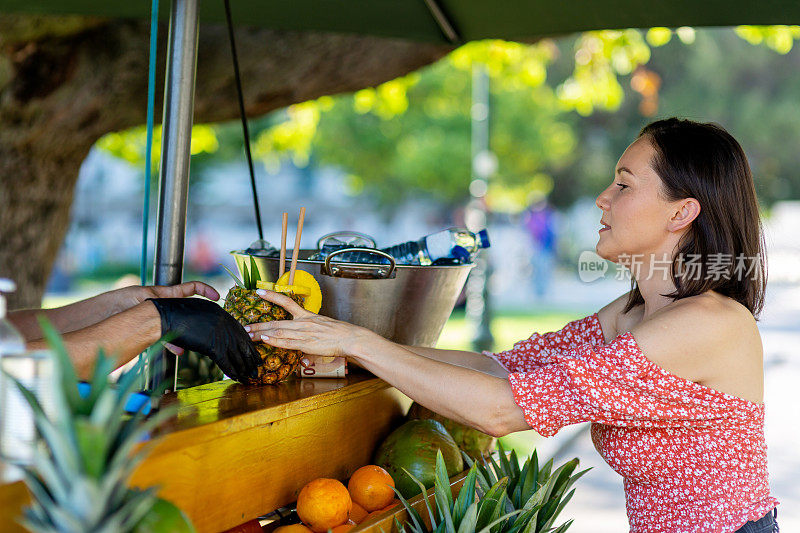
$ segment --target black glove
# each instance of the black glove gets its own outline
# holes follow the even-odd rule
[[[177,346],[203,354],[215,362],[226,375],[240,382],[246,382],[251,378],[257,378],[257,368],[262,362],[251,339],[244,329],[233,317],[214,302],[198,298],[157,298],[150,299],[160,314],[162,335],[170,332],[179,335],[168,342]]]

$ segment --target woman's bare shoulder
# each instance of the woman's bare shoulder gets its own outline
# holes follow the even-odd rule
[[[760,391],[755,390],[756,384],[761,382],[762,351],[760,335],[752,314],[741,304],[718,294],[709,292],[702,295],[682,299],[672,303],[634,326],[630,330],[645,356],[668,371],[686,379],[732,394],[749,398],[759,397]]]

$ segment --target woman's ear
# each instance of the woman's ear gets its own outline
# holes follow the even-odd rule
[[[699,202],[693,198],[688,198],[676,203],[677,209],[673,214],[669,222],[668,229],[674,232],[679,231],[689,226],[694,219],[695,221],[701,210]]]

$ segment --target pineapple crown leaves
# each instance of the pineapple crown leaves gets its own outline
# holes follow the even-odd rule
[[[223,265],[223,267],[233,279],[236,285],[247,290],[254,290],[257,288],[256,283],[262,280],[258,266],[253,256],[249,256],[249,269],[248,267],[248,263],[242,263],[242,274],[243,280],[237,276],[227,267]]]
[[[579,463],[577,458],[571,460],[552,471],[553,463],[552,458],[539,468],[538,454],[535,450],[520,469],[516,453],[512,451],[508,457],[502,445],[499,444],[499,460],[481,458],[480,463],[463,454],[467,464],[478,469],[478,484],[481,491],[488,491],[490,486],[498,482],[498,476],[505,476],[509,480],[505,506],[506,510],[522,510],[516,519],[505,524],[500,530],[504,533],[533,533],[551,531],[552,524],[574,494],[574,490],[569,490],[589,469],[573,474]],[[572,521],[570,520],[554,529],[558,532],[566,531]]]
[[[133,470],[149,451],[147,444],[134,452],[135,448],[146,434],[174,415],[174,410],[163,410],[146,421],[140,410],[125,421],[123,415],[128,395],[133,391],[143,365],[142,359],[112,387],[108,380],[108,374],[113,368],[113,361],[100,349],[91,381],[91,392],[84,397],[79,393],[77,375],[68,353],[58,333],[48,321],[40,318],[40,325],[53,354],[54,384],[51,391],[54,396],[53,413],[46,413],[38,398],[19,381],[9,376],[33,411],[34,423],[44,444],[34,450],[32,465],[22,467],[25,482],[33,497],[33,505],[25,510],[23,524],[33,531],[128,531],[148,512],[156,501],[155,488],[142,491],[127,488],[126,482]],[[150,357],[161,348],[167,339],[163,339],[148,349]]]
[[[498,531],[500,524],[522,511],[513,511],[503,515],[504,508],[503,504],[507,482],[505,478],[496,484],[480,499],[476,499],[476,487],[478,475],[478,467],[473,464],[468,473],[457,498],[453,499],[448,475],[441,450],[437,452],[434,483],[434,500],[437,513],[434,512],[427,494],[424,484],[406,470],[410,478],[420,487],[431,525],[431,533],[489,533]],[[396,519],[397,531],[417,533],[427,533],[424,522],[419,514],[401,493],[394,488],[396,494],[409,514],[410,521],[401,526]],[[440,520],[437,524],[437,515]]]

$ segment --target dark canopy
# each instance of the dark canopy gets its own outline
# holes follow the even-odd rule
[[[800,0],[581,0],[231,0],[234,20],[239,24],[286,30],[355,33],[426,41],[459,42],[487,38],[524,40],[546,35],[564,34],[592,29],[694,26],[726,26],[744,24],[759,25],[800,23]],[[5,0],[0,3],[0,12],[94,15],[112,17],[149,17],[150,2],[146,0]],[[199,5],[201,22],[224,22],[223,0],[202,0]],[[161,0],[161,16],[168,18],[169,1]]]

